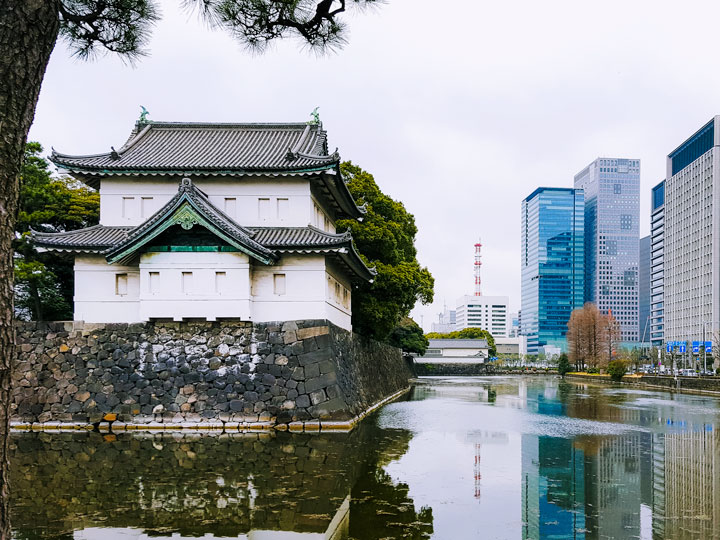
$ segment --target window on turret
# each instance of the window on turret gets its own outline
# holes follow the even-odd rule
[[[123,218],[128,219],[132,219],[136,217],[135,201],[135,197],[122,197],[122,206],[121,210]]]
[[[273,278],[274,294],[277,295],[286,295],[286,274],[273,274]]]
[[[152,294],[156,294],[159,292],[160,278],[160,272],[149,272],[149,292]]]
[[[124,296],[128,294],[128,275],[125,273],[115,274],[115,281],[116,295],[120,296]]]
[[[193,291],[193,272],[182,272],[181,283],[182,293],[187,294],[191,294]]]
[[[141,218],[145,218],[149,217],[152,213],[153,203],[153,197],[141,197]]]
[[[262,221],[267,221],[271,219],[271,207],[269,198],[258,198],[258,218]]]
[[[218,294],[224,294],[227,290],[227,276],[226,272],[215,272],[215,292]]]
[[[289,209],[289,199],[285,198],[277,198],[277,216],[278,220],[283,221],[288,219]]]
[[[236,198],[232,198],[226,197],[224,200],[224,211],[228,216],[232,217],[236,217]]]

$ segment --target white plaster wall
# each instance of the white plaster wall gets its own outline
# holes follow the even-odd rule
[[[242,253],[208,252],[167,252],[163,253],[145,253],[140,258],[140,316],[143,321],[153,318],[171,318],[178,321],[187,318],[201,318],[211,321],[221,318],[232,318],[244,320],[252,320],[252,311],[250,295],[249,257]],[[184,281],[182,273],[189,274]]]
[[[317,220],[315,216],[315,202],[311,196],[309,180],[305,179],[222,178],[212,177],[193,179],[194,183],[207,194],[212,203],[243,226],[306,226]],[[109,226],[135,226],[141,224],[171,199],[177,192],[179,181],[178,177],[147,177],[139,179],[132,177],[102,179],[100,190],[100,223]],[[262,216],[260,199],[267,199],[267,213]],[[236,199],[233,203],[225,199]],[[334,231],[334,224],[328,230]]]
[[[343,328],[351,329],[350,311],[331,302],[328,296],[327,278],[328,274],[324,255],[298,255],[283,257],[276,266],[253,265],[252,276],[253,320],[260,322],[305,319],[326,319]],[[274,274],[285,274],[285,294],[276,294],[274,290]]]
[[[89,322],[139,322],[139,298],[140,284],[138,268],[112,265],[108,264],[103,256],[95,255],[76,256],[74,268],[75,274],[74,319]],[[116,294],[116,274],[127,274],[127,294],[123,295]]]

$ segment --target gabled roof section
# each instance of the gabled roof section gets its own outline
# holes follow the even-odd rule
[[[53,151],[51,159],[57,166],[81,174],[140,174],[144,172],[202,172],[245,173],[269,171],[292,173],[325,169],[339,163],[338,153],[328,154],[326,133],[320,124],[295,123],[277,124],[250,123],[246,124],[218,123],[138,122],[128,140],[119,150],[95,155],[69,155]]]
[[[205,194],[193,185],[190,179],[184,178],[181,182],[177,193],[167,204],[141,225],[131,230],[123,241],[115,245],[105,254],[109,263],[127,263],[138,250],[172,226],[179,225],[187,231],[197,225],[204,227],[232,246],[265,264],[269,264],[277,259],[277,255],[251,238],[252,233],[240,226],[225,214],[212,205]]]
[[[320,181],[321,189],[330,196],[340,214],[357,219],[365,213],[357,207],[340,174],[340,157],[337,151],[329,153],[326,133],[321,124],[294,123],[191,123],[142,121],[137,123],[126,143],[116,151],[112,146],[110,152],[90,155],[71,155],[53,151],[50,159],[55,165],[94,188],[99,188],[101,178],[111,176],[282,176],[310,176]]]
[[[331,254],[354,275],[364,281],[372,281],[377,273],[376,269],[367,267],[355,249],[352,240],[349,230],[342,234],[329,233],[312,226],[306,227],[247,227],[253,234],[253,239],[265,246],[281,253],[322,253]]]

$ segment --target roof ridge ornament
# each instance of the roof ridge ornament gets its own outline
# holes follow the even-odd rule
[[[120,158],[120,157],[119,153],[115,150],[114,146],[111,146],[111,153],[110,155],[111,159],[115,160],[119,160]]]
[[[139,118],[138,123],[142,124],[149,123],[149,121],[147,118],[148,114],[149,116],[149,111],[142,105],[140,105],[141,111],[140,117]]]
[[[310,114],[312,118],[311,120],[307,122],[307,125],[320,125],[321,123],[319,114],[318,109],[319,111],[319,106],[314,108],[314,109]]]
[[[183,192],[184,191],[189,191],[192,189],[193,183],[192,185],[192,180],[189,178],[185,177],[181,179],[178,190],[179,191]]]

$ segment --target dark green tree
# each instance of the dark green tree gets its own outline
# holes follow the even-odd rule
[[[610,376],[613,381],[621,381],[626,372],[627,368],[626,363],[622,360],[616,359],[609,362],[607,368],[607,372]]]
[[[494,357],[497,356],[497,350],[494,338],[489,331],[478,328],[466,328],[462,330],[451,332],[446,334],[434,332],[426,334],[426,337],[430,339],[485,339],[488,343],[488,352],[490,357]]]
[[[388,343],[396,347],[400,348],[406,353],[415,353],[423,356],[429,344],[428,339],[424,336],[423,331],[417,323],[413,319],[406,317],[400,323],[390,334],[388,338]]]
[[[425,304],[433,301],[434,280],[428,269],[421,266],[417,260],[414,242],[417,231],[413,215],[406,210],[404,205],[381,192],[372,175],[349,162],[341,164],[342,173],[353,196],[359,205],[365,205],[367,212],[362,221],[350,220],[338,220],[337,225],[338,233],[350,229],[356,247],[366,263],[378,271],[373,284],[363,284],[353,291],[352,306],[352,322],[354,330],[363,335],[384,341],[418,301]]]
[[[15,311],[19,318],[37,320],[64,320],[72,318],[73,272],[73,262],[71,257],[56,253],[37,253],[31,244],[30,229],[48,232],[57,232],[81,228],[96,224],[99,218],[99,193],[69,178],[57,178],[52,176],[48,162],[40,156],[43,148],[36,142],[27,143],[24,163],[20,179],[20,207],[16,224],[16,239],[14,243]]]
[[[571,371],[571,367],[567,353],[562,353],[558,359],[557,370],[559,375],[564,378],[567,373]]]
[[[19,181],[28,133],[34,117],[38,97],[49,60],[59,36],[63,37],[79,57],[86,57],[103,50],[113,52],[131,60],[141,56],[152,26],[159,18],[156,0],[3,0],[0,4],[0,164],[0,539],[9,538],[8,435],[11,384],[10,373],[15,356],[13,257],[13,243],[19,196]],[[343,45],[347,29],[341,17],[347,9],[377,4],[380,0],[186,0],[186,4],[199,6],[202,15],[215,26],[225,29],[241,42],[259,50],[272,40],[294,36],[318,51]]]

